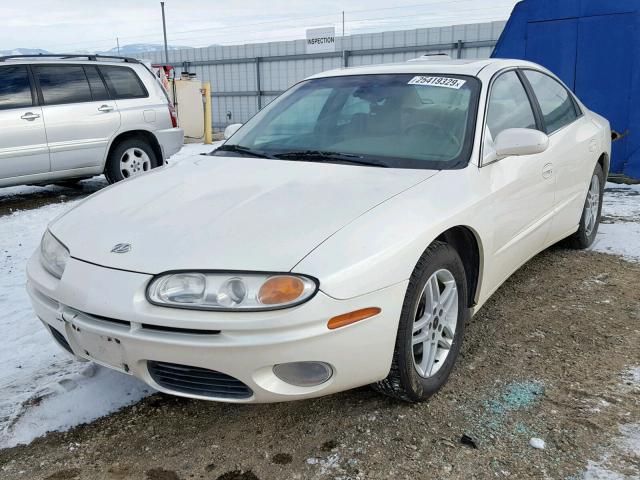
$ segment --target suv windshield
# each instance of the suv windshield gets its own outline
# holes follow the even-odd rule
[[[291,160],[330,161],[401,168],[452,169],[466,167],[471,153],[480,82],[475,77],[441,74],[384,74],[329,77],[301,82],[285,93],[256,115],[214,154],[221,155],[231,153]]]

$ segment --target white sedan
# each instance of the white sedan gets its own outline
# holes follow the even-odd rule
[[[449,377],[461,347],[465,324],[512,273],[543,249],[562,240],[576,249],[591,246],[598,228],[604,183],[609,167],[611,134],[608,121],[587,109],[552,73],[533,63],[508,60],[452,61],[426,59],[402,64],[343,69],[317,75],[295,85],[250,120],[209,156],[197,156],[101,191],[52,222],[28,265],[28,288],[36,313],[56,341],[74,356],[134,375],[158,390],[187,397],[234,402],[274,402],[315,397],[369,384],[383,393],[408,401],[422,401],[437,391]]]

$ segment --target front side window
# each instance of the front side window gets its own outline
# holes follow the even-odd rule
[[[113,98],[118,99],[127,99],[144,98],[148,96],[147,92],[136,74],[132,69],[127,67],[107,66],[100,66],[99,68],[104,78],[108,88]]]
[[[31,89],[27,67],[20,64],[20,66],[10,66],[0,67],[0,110],[31,107],[33,105]]]
[[[92,100],[90,88],[83,67],[79,65],[39,65],[33,67],[34,74],[42,92],[43,100],[45,105],[50,105],[87,102]]]
[[[273,102],[254,117],[220,149],[220,154],[233,150],[258,151],[270,156],[295,160],[295,152],[321,152],[341,155],[345,158],[357,159],[359,163],[374,163],[396,168],[452,169],[465,167],[470,157],[476,117],[480,82],[476,78],[456,75],[414,74],[391,74],[387,75],[360,75],[323,78],[301,82]]]
[[[536,124],[535,117],[528,97],[524,87],[515,71],[510,71],[503,74],[494,81],[491,90],[488,107],[487,120],[487,125],[493,139],[504,130],[512,128],[521,128],[536,129]]]
[[[525,70],[525,74],[538,100],[544,120],[548,135],[573,122],[578,116],[574,103],[565,87],[549,76],[540,72],[529,70]]]

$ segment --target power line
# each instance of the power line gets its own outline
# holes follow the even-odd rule
[[[285,25],[292,22],[298,22],[302,20],[337,19],[341,12],[336,12],[335,14],[313,15],[308,16],[292,17],[281,19],[261,22],[249,23],[245,23],[223,26],[214,26],[203,28],[171,32],[172,39],[185,40],[198,38],[191,35],[183,36],[187,34],[202,32],[226,32],[230,30],[240,32],[240,28],[278,24]],[[402,9],[429,7],[465,3],[469,3],[474,0],[453,0],[445,1],[439,0],[433,2],[380,8],[345,11],[345,14],[353,14],[379,12]],[[59,49],[79,45],[106,45],[107,41],[111,46],[112,39],[104,39],[102,40],[86,41],[54,45],[51,48]],[[158,39],[159,34],[155,33],[123,37],[119,38],[129,41],[136,39],[151,38]],[[481,10],[485,11],[497,8],[496,6],[473,9],[468,9],[464,12],[478,11]],[[499,8],[503,8],[512,7],[515,1],[508,4],[499,6]],[[346,24],[363,19],[347,19]],[[413,17],[417,14],[405,16],[402,18]]]

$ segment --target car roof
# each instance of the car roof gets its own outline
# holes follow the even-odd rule
[[[307,78],[312,79],[329,77],[359,75],[388,74],[447,74],[477,76],[488,67],[492,67],[491,70],[513,67],[541,67],[533,63],[521,60],[503,59],[465,59],[459,60],[441,59],[437,57],[424,57],[414,60],[398,63],[341,68],[320,73]]]
[[[123,65],[135,65],[143,63],[136,59],[128,57],[95,55],[87,54],[44,54],[42,55],[38,54],[36,55],[18,55],[0,56],[0,66],[7,64],[13,65],[18,64],[58,63],[63,64],[92,64]]]

